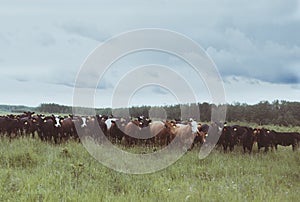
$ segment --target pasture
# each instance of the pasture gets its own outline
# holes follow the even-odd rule
[[[152,174],[138,175],[130,175],[116,172],[104,166],[91,157],[81,144],[71,141],[67,143],[58,145],[51,144],[27,137],[16,138],[9,142],[8,138],[2,137],[0,143],[0,201],[299,201],[300,189],[300,147],[296,152],[292,152],[291,146],[287,147],[279,147],[278,151],[257,153],[257,145],[251,155],[242,153],[242,148],[238,147],[231,153],[224,154],[221,149],[216,149],[205,159],[199,160],[198,156],[199,148],[195,147],[192,151],[187,152],[183,157],[170,167]],[[129,149],[132,153],[151,152],[152,148],[136,147]]]

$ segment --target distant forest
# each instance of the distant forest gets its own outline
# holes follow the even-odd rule
[[[247,122],[256,123],[260,125],[273,124],[287,126],[300,126],[300,102],[279,101],[277,100],[271,103],[267,101],[262,101],[256,104],[252,105],[237,103],[227,105],[226,121],[231,122]],[[37,107],[16,106],[0,105],[0,111],[10,113],[21,113],[24,111],[34,111],[38,113],[45,113],[68,114],[72,113],[72,106],[66,106],[53,103],[44,103]],[[210,122],[211,118],[211,110],[214,105],[204,102],[205,103],[192,104],[193,106],[198,105],[200,112],[200,122]],[[181,109],[179,105],[170,105],[168,106],[155,107],[157,110],[164,109],[168,119],[180,118]],[[143,115],[147,117],[149,116],[149,109],[153,107],[149,106],[141,106],[139,107],[133,107],[129,108],[129,112],[132,117]],[[112,114],[112,108],[99,108],[95,110],[97,114],[108,115]],[[80,114],[91,114],[92,109],[82,108],[76,108],[76,112]]]

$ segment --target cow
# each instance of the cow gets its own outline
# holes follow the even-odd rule
[[[0,135],[3,135],[5,132],[5,117],[4,116],[0,116]]]
[[[41,117],[37,120],[39,121],[38,123],[40,131],[39,136],[42,141],[49,141],[51,140],[53,135],[55,131],[55,121],[53,117],[52,116],[48,116],[46,117]]]
[[[126,134],[119,128],[121,126],[123,128],[121,120],[121,118],[109,118],[105,120],[105,122],[107,129],[107,135],[111,142],[114,143],[121,143],[121,142],[123,138]],[[102,126],[102,130],[104,133],[103,128],[105,131],[105,127]]]
[[[9,117],[13,119],[17,119],[18,120],[18,124],[15,126],[18,133],[22,136],[23,136],[25,130],[26,135],[27,134],[29,134],[27,130],[26,132],[26,127],[28,130],[28,125],[27,125],[30,121],[31,123],[32,114],[33,116],[34,112],[27,111],[29,112],[23,112],[23,114],[13,115],[9,115]]]
[[[198,130],[201,132],[203,132],[205,135],[205,144],[214,147],[214,146],[221,147],[222,147],[222,137],[220,137],[222,132],[222,128],[221,128],[215,123],[213,122],[209,125],[205,124],[200,126]],[[213,144],[217,143],[216,144],[216,145]]]
[[[125,127],[124,131],[125,133],[125,143],[127,146],[131,146],[137,144],[138,142],[138,140],[146,140],[146,143],[150,140],[152,143],[154,139],[151,135],[150,132],[150,127],[148,127],[151,122],[151,120],[147,118],[145,118],[141,116],[142,117],[138,117],[138,119],[130,121]]]
[[[220,137],[219,140],[219,145],[220,143],[223,147],[223,151],[226,152],[227,152],[227,148],[229,147],[229,150],[232,151],[234,150],[234,147],[237,142],[237,138],[234,134],[233,129],[231,126],[224,126]]]
[[[60,140],[61,142],[69,140],[70,137],[77,137],[76,132],[76,130],[75,125],[73,121],[73,116],[65,117],[62,119],[60,119],[61,128],[60,131]]]
[[[204,132],[202,133],[208,134],[209,129],[209,125],[207,124],[199,124],[198,127],[198,131],[200,132]]]
[[[96,141],[98,137],[97,132],[97,128],[99,128],[98,123],[98,122],[95,116],[71,116],[73,117],[72,121],[73,121],[75,127],[75,131],[73,137],[76,140],[80,141],[79,136],[79,134],[81,139],[83,138],[90,137]]]
[[[150,136],[155,138],[154,139],[155,143],[156,143],[161,146],[167,146],[170,142],[173,135],[174,137],[175,132],[176,124],[167,120],[165,122],[161,121],[155,121],[150,124]]]
[[[61,125],[60,123],[61,117],[60,117],[56,115],[51,115],[53,116],[40,117],[38,120],[39,129],[40,129],[39,135],[41,139],[41,140],[50,141],[53,139],[55,144],[57,144],[59,139],[59,136],[61,132],[60,129],[61,129]]]
[[[190,150],[192,149],[195,138],[199,132],[198,130],[198,126],[197,122],[192,119],[190,119],[188,123],[189,124],[176,124],[175,130],[174,133],[175,138],[174,140],[176,145],[179,146],[180,149],[184,148],[188,150]]]
[[[102,131],[103,135],[107,137],[108,133],[107,135],[108,128],[107,130],[107,126],[105,122],[108,118],[107,116],[96,115],[96,118],[99,126]],[[101,136],[98,136],[97,140],[100,142],[102,141]]]
[[[298,142],[300,141],[300,134],[296,132],[277,132],[271,129],[270,134],[271,132],[273,137],[272,144],[275,148],[277,151],[277,146],[279,145],[284,146],[288,146],[292,145],[292,150],[294,151],[296,150],[298,146]]]
[[[123,138],[126,134],[119,128],[119,125],[121,125],[119,121],[114,121],[112,120],[111,122],[111,126],[109,130],[110,136],[112,139],[113,143],[121,143],[121,142]]]
[[[141,129],[139,125],[140,125],[140,122],[137,120],[133,120],[131,121],[125,126],[125,131],[124,129],[125,135],[125,142],[126,146],[132,146],[132,145],[137,143],[136,138],[133,137],[139,137],[140,131]]]
[[[35,137],[35,133],[38,132],[39,128],[38,124],[38,120],[37,116],[35,116],[25,119],[23,123],[24,125],[25,134],[29,135],[31,134],[33,139]]]
[[[245,153],[248,151],[250,154],[252,151],[253,146],[255,139],[255,135],[254,137],[253,129],[249,127],[243,126],[233,125],[235,126],[232,126],[233,131],[233,135],[236,141],[236,144],[241,144],[243,147],[244,154]]]
[[[192,144],[191,148],[189,150],[193,149],[193,148],[196,144],[200,144],[201,145],[206,142],[206,137],[208,136],[208,132],[209,126],[206,124],[200,125],[202,124],[198,124],[197,128],[198,130]]]
[[[256,134],[257,145],[258,147],[258,153],[263,146],[265,149],[264,151],[266,152],[270,149],[268,148],[273,146],[274,133],[273,133],[269,130],[265,128],[260,128],[262,129],[254,129],[254,134]]]
[[[3,120],[2,118],[3,130],[3,132],[7,134],[7,135],[10,139],[10,141],[13,136],[18,136],[20,127],[20,119],[16,117],[13,115],[8,115],[10,116],[5,116]]]

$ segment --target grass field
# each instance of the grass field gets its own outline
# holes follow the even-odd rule
[[[294,153],[290,147],[279,147],[278,151],[258,154],[256,146],[253,154],[243,154],[241,148],[237,148],[233,153],[227,154],[215,149],[205,160],[198,160],[199,149],[195,148],[186,154],[174,164],[166,169],[155,173],[142,175],[130,175],[116,172],[103,166],[91,157],[80,143],[68,142],[67,144],[57,145],[41,142],[37,139],[25,138],[14,139],[10,143],[7,138],[1,138],[0,145],[0,201],[174,201],[300,201],[300,148]],[[146,149],[140,147],[132,148],[132,152],[139,152]]]

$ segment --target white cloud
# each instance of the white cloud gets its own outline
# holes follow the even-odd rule
[[[228,103],[232,103],[237,101],[241,103],[245,103],[254,104],[258,102],[258,101],[267,100],[271,101],[276,100],[283,100],[300,101],[300,88],[296,88],[292,85],[282,84],[277,84],[266,82],[260,81],[255,79],[251,79],[243,77],[226,77],[225,87],[227,100]]]

